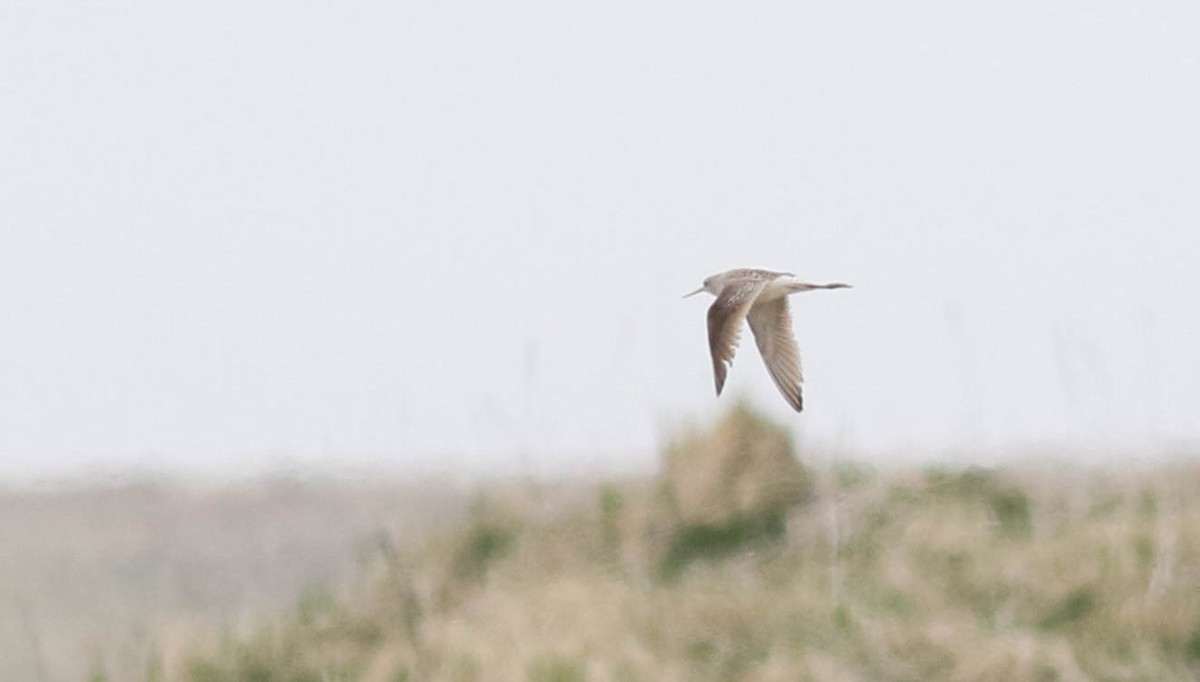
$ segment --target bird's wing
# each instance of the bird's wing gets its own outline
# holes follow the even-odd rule
[[[719,396],[727,377],[727,368],[732,362],[740,337],[741,325],[755,299],[765,285],[767,280],[734,282],[725,286],[709,309],[707,314],[709,343],[713,366],[716,392]]]
[[[792,334],[792,326],[787,296],[760,303],[750,308],[747,314],[748,321],[765,364],[773,380],[789,404],[798,412],[802,410],[802,400],[801,385],[803,380],[799,350]]]

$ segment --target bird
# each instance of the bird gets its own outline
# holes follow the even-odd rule
[[[799,352],[791,330],[791,318],[787,297],[792,294],[818,289],[851,288],[845,283],[813,284],[799,280],[793,273],[742,268],[731,270],[705,278],[700,288],[688,294],[684,298],[705,292],[715,295],[716,299],[707,312],[708,337],[714,375],[716,394],[720,395],[739,342],[743,319],[748,322],[768,372],[786,401],[797,413],[803,410],[801,386],[803,380]]]

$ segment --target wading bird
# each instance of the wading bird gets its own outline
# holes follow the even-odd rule
[[[792,294],[817,289],[849,288],[848,283],[813,284],[800,281],[794,274],[755,269],[735,269],[705,278],[701,287],[683,298],[707,291],[717,297],[707,312],[708,335],[717,396],[721,393],[740,338],[742,320],[748,321],[765,364],[774,382],[788,403],[798,412],[802,410],[803,403],[801,389],[802,375],[799,351],[791,332],[791,320],[787,297]]]

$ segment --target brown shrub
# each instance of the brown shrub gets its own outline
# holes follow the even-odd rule
[[[795,458],[790,436],[783,428],[764,419],[744,403],[737,403],[729,413],[708,432],[692,433],[668,445],[664,453],[665,483],[672,497],[679,521],[686,525],[720,526],[742,519],[776,515],[805,499],[809,488],[809,473]]]

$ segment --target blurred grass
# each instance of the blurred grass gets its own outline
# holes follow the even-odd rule
[[[266,620],[253,636],[215,639],[162,666],[179,678],[200,682],[216,680],[528,680],[532,682],[591,680],[1200,680],[1200,465],[1174,465],[1134,472],[1055,468],[879,471],[851,463],[816,472],[798,465],[778,430],[741,405],[724,423],[669,444],[662,479],[604,482],[586,501],[550,508],[546,487],[500,486],[479,497],[464,525],[414,550],[379,554],[338,597],[303,595],[292,614]],[[712,510],[698,508],[710,490]],[[752,450],[755,464],[737,461]]]
[[[228,637],[253,631],[259,615],[297,604],[296,616],[302,625],[316,624],[338,603],[335,590],[377,557],[426,539],[433,530],[458,526],[466,516],[469,497],[449,482],[303,478],[287,475],[251,481],[201,483],[144,479],[91,479],[37,488],[0,489],[0,681],[173,680],[183,676],[179,662],[199,635],[229,629]]]

